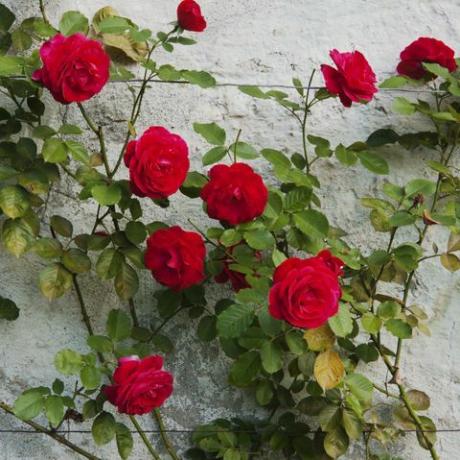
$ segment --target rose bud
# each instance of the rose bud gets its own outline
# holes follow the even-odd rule
[[[402,75],[418,80],[423,79],[431,80],[437,77],[428,71],[423,67],[423,63],[436,63],[445,68],[452,73],[457,67],[454,50],[441,41],[433,38],[425,37],[420,37],[405,48],[400,55],[401,60],[397,67],[397,72]]]
[[[178,291],[202,282],[205,278],[204,265],[206,251],[203,239],[199,233],[185,231],[178,226],[174,226],[169,228],[156,230],[147,240],[147,249],[145,255],[145,266],[151,271],[154,278],[160,283],[174,290]]]
[[[210,180],[203,188],[201,192],[201,198],[206,202],[208,214],[210,218],[221,220],[231,225],[236,225],[241,223],[248,222],[258,217],[263,213],[268,200],[268,191],[260,175],[256,174],[250,166],[243,163],[235,163],[229,166],[221,164],[215,166],[210,170],[209,175]]]
[[[68,37],[58,34],[43,44],[40,49],[40,56],[43,64],[42,68],[33,72],[32,79],[40,83],[48,89],[56,101],[66,104],[73,102],[81,102],[89,99],[96,94],[100,92],[109,79],[110,58],[99,42],[88,38],[79,32]]]
[[[207,25],[206,21],[201,12],[201,9],[198,3],[193,0],[184,0],[178,5],[177,12],[177,16],[179,25],[182,29],[190,31],[199,32],[203,31]]]
[[[274,318],[284,320],[295,327],[304,328],[316,328],[324,324],[329,318],[337,313],[341,294],[341,289],[338,278],[342,272],[343,262],[339,259],[332,256],[323,251],[316,256],[308,259],[290,258],[281,263],[275,271],[273,279],[274,283],[270,290],[269,297],[269,312]]]
[[[189,168],[188,149],[187,145],[181,137],[168,131],[162,127],[154,126],[146,130],[139,139],[128,143],[124,156],[125,165],[129,168],[131,189],[134,194],[140,197],[147,197],[159,200],[164,199],[176,192],[185,180]]]
[[[131,415],[141,415],[146,414],[161,406],[168,397],[172,394],[173,388],[173,378],[172,374],[166,371],[162,370],[163,364],[163,358],[158,355],[154,355],[141,359],[136,356],[125,357],[118,359],[118,366],[113,375],[113,384],[108,386],[103,386],[103,392],[107,398],[113,405],[117,407],[118,412]]]
[[[330,51],[330,56],[336,65],[337,69],[325,64],[321,65],[321,71],[325,80],[326,89],[333,95],[338,95],[342,104],[346,107],[350,107],[353,102],[369,102],[377,91],[376,82],[376,77],[366,58],[358,51],[342,53],[335,49]]]

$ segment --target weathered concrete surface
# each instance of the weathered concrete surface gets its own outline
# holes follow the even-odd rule
[[[460,3],[455,1],[363,0],[314,2],[310,0],[200,0],[210,28],[198,37],[199,45],[180,48],[172,55],[160,54],[157,62],[176,62],[179,67],[211,70],[219,81],[290,84],[291,74],[306,78],[313,66],[329,61],[328,52],[332,47],[341,50],[359,49],[364,52],[380,77],[394,69],[400,50],[418,36],[427,35],[442,39],[454,47],[460,44]],[[0,249],[0,293],[14,299],[21,308],[19,321],[0,324],[0,398],[10,401],[27,387],[50,383],[56,376],[52,363],[55,352],[68,345],[85,351],[85,334],[74,293],[49,305],[38,292],[36,277],[42,263],[32,257],[16,260]],[[273,103],[253,100],[232,87],[205,91],[192,87],[155,84],[148,92],[143,113],[138,123],[139,131],[153,124],[161,124],[181,134],[190,143],[193,165],[198,169],[205,146],[191,128],[192,121],[216,121],[232,131],[243,128],[243,138],[260,147],[286,148],[290,153],[301,148],[296,125]],[[403,359],[403,380],[431,395],[433,416],[439,428],[460,428],[460,336],[456,309],[460,300],[460,278],[449,274],[435,262],[427,261],[417,278],[414,298],[430,312],[433,338],[417,337]],[[167,358],[167,367],[173,370],[176,377],[175,394],[163,408],[169,428],[188,429],[219,416],[243,415],[248,416],[258,413],[249,396],[229,388],[226,382],[227,359],[219,354],[216,346],[200,345],[195,336],[195,329],[186,316],[180,316],[166,331],[177,341],[176,352]],[[358,167],[343,171],[334,160],[320,165],[324,207],[332,222],[347,230],[353,243],[366,250],[378,247],[383,237],[372,232],[367,222],[367,212],[360,207],[358,197],[376,191],[383,181]],[[345,110],[335,101],[329,101],[313,114],[311,132],[345,144],[363,138],[377,128],[398,124],[400,118],[390,112],[391,94],[384,93],[368,106]],[[54,23],[65,10],[78,9],[90,16],[100,7],[110,4],[143,26],[158,30],[168,30],[168,22],[174,19],[176,1],[166,0],[76,0],[47,0],[47,10]],[[0,459],[72,459],[77,457],[51,440],[35,434],[0,434]],[[122,84],[108,86],[101,95],[87,104],[93,115],[101,124],[128,116],[130,96]],[[93,320],[101,332],[108,311],[119,303],[109,287],[90,276],[85,276],[83,286]],[[391,149],[386,152],[392,168],[392,181],[398,183],[418,174],[426,175],[422,161],[428,154]],[[203,219],[200,202],[185,199],[178,195],[167,212],[148,206],[147,217],[185,224],[188,216],[200,223]],[[76,223],[77,231],[84,231],[95,210],[84,207],[60,194],[54,194],[49,210],[70,216]],[[146,275],[136,300],[142,309],[142,318],[147,322],[154,314],[152,294],[156,287]],[[459,459],[460,436],[454,433],[440,433],[438,446],[443,460]],[[428,458],[427,452],[418,447],[413,435],[409,435],[395,447],[400,456],[409,460]],[[38,13],[38,2],[30,0],[2,0],[22,18]],[[107,133],[111,159],[117,154],[123,136],[116,130]],[[69,438],[93,450],[90,435],[72,434]],[[0,414],[0,428],[15,428],[21,425],[11,417]],[[434,240],[442,248],[447,235],[430,232],[427,246]],[[51,124],[64,114],[54,105],[46,115]],[[188,446],[188,435],[173,435],[174,442],[183,450]],[[97,452],[106,459],[118,458],[110,447]],[[147,458],[139,441],[133,458]],[[358,445],[348,459],[360,459],[364,456]],[[77,110],[70,106],[68,120],[79,121]],[[72,187],[63,183],[60,191],[73,195]],[[88,146],[95,146],[95,140],[87,133]],[[416,126],[419,122],[415,117],[409,124]],[[150,420],[145,416],[144,425],[150,427]]]

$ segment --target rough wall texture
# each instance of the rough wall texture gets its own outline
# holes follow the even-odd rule
[[[352,0],[345,2],[338,0],[200,0],[210,28],[199,37],[199,46],[178,48],[172,56],[158,56],[158,62],[176,61],[183,68],[209,69],[221,81],[289,84],[291,75],[307,76],[312,67],[328,60],[330,48],[363,50],[380,77],[393,69],[400,49],[420,35],[435,36],[458,48],[460,41],[460,2],[453,0]],[[73,293],[51,304],[39,294],[36,277],[42,263],[34,258],[15,260],[0,249],[0,293],[14,299],[22,309],[19,321],[0,324],[0,398],[11,401],[27,387],[48,384],[54,379],[53,357],[58,350],[69,345],[84,350],[85,332]],[[231,131],[243,127],[243,137],[260,147],[284,147],[292,152],[301,147],[295,124],[275,105],[264,101],[256,102],[231,87],[205,91],[194,87],[156,84],[148,92],[143,113],[138,123],[139,131],[152,124],[161,124],[181,134],[190,144],[194,166],[198,169],[204,145],[191,128],[191,121],[216,121]],[[460,428],[460,334],[456,311],[460,300],[460,280],[428,260],[417,279],[415,297],[430,313],[433,338],[417,337],[405,354],[403,379],[432,396],[432,414],[439,428]],[[167,331],[177,342],[176,352],[168,358],[167,366],[173,369],[177,380],[175,394],[163,409],[169,428],[188,429],[219,416],[243,415],[252,416],[258,413],[250,397],[229,387],[226,382],[227,359],[217,353],[217,347],[199,344],[189,319],[181,316]],[[383,238],[370,231],[366,212],[360,207],[358,197],[377,190],[381,181],[358,167],[344,171],[332,160],[321,164],[323,202],[331,221],[348,230],[350,241],[364,249],[377,247]],[[343,144],[364,138],[375,129],[400,122],[389,110],[391,95],[382,93],[368,106],[345,110],[335,101],[326,102],[312,117],[312,132]],[[54,23],[65,10],[78,9],[89,16],[108,3],[143,26],[158,30],[167,30],[177,2],[170,0],[47,0],[47,10]],[[54,442],[39,435],[0,434],[0,459],[72,459],[77,457]],[[93,116],[102,123],[126,117],[130,96],[123,84],[113,84],[88,104]],[[101,331],[108,311],[119,303],[95,277],[85,276],[83,281],[93,320]],[[187,217],[201,221],[200,203],[177,196],[167,213],[152,205],[147,211],[148,217],[186,224]],[[73,219],[78,230],[83,231],[94,211],[57,192],[53,197],[50,208]],[[387,152],[395,183],[417,174],[424,175],[423,164],[405,152],[392,149]],[[460,457],[460,435],[456,433],[439,433],[439,449],[443,459],[453,460]],[[137,298],[144,319],[152,319],[154,284],[145,276]],[[395,449],[405,459],[429,458],[418,446],[413,435],[408,435]],[[38,14],[37,0],[2,0],[20,17]],[[119,131],[108,132],[109,150],[114,158],[123,139]],[[20,425],[12,418],[0,413],[0,427],[14,428]],[[188,446],[188,435],[176,434],[173,441],[183,450]],[[72,440],[91,447],[90,435],[71,434]],[[53,104],[46,115],[53,122],[64,114]],[[443,246],[446,235],[430,233],[428,243],[435,240]],[[69,121],[79,120],[75,107],[69,107],[67,115]],[[99,454],[108,459],[117,458],[115,451],[101,449]],[[70,185],[62,182],[61,191],[69,195],[76,194]],[[364,458],[359,444],[348,458]],[[141,446],[132,458],[146,458]],[[88,132],[86,139],[89,146],[96,145]],[[413,155],[422,159],[428,156],[419,152]],[[420,124],[415,117],[410,123]],[[150,419],[142,420],[147,427]]]

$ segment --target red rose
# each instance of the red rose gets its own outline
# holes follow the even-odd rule
[[[204,269],[204,261],[206,253],[204,242],[202,238],[198,233],[185,231],[178,226],[174,226],[166,229],[160,229],[154,232],[147,240],[147,249],[145,255],[145,264],[147,268],[151,270],[154,278],[160,283],[175,290],[181,290],[201,282],[205,278]]]
[[[359,102],[370,101],[377,90],[375,85],[376,81],[376,77],[372,69],[364,56],[358,51],[341,53],[335,49],[330,51],[330,56],[336,65],[337,69],[325,64],[321,65],[321,71],[324,77],[327,90],[330,94],[338,95],[342,103],[346,107],[350,107],[353,102]]]
[[[58,34],[43,44],[40,49],[40,56],[44,67],[33,73],[32,78],[46,87],[57,101],[65,104],[85,101],[101,91],[109,78],[110,58],[99,42],[89,39],[82,34],[77,33],[67,37]]]
[[[201,12],[201,9],[198,3],[193,0],[184,0],[178,5],[177,12],[177,16],[179,25],[182,29],[190,31],[199,32],[203,31],[207,25],[206,21]]]
[[[289,258],[277,267],[274,274],[274,282],[269,295],[269,312],[274,318],[284,320],[296,327],[303,328],[316,328],[325,323],[329,318],[337,313],[341,291],[337,272],[343,265],[340,260],[322,251],[318,256],[307,259]]]
[[[436,63],[452,72],[457,68],[457,64],[455,60],[455,54],[453,50],[441,41],[433,38],[425,37],[420,37],[404,49],[400,55],[401,62],[397,65],[397,71],[400,75],[404,75],[417,80],[424,78],[431,79],[437,77],[425,69],[422,64],[423,62],[430,63]]]
[[[150,412],[154,409],[160,407],[171,394],[173,390],[173,376],[169,372],[162,370],[163,360],[158,354],[141,359],[135,356],[120,358],[118,361],[118,366],[113,375],[113,384],[109,386],[104,386],[103,391],[109,401],[118,408],[118,412],[133,415],[142,415]]]
[[[324,249],[318,253],[316,257],[321,259],[328,267],[332,271],[338,276],[340,277],[344,275],[343,266],[344,268],[344,262],[339,258],[332,255],[328,249]]]
[[[124,161],[130,172],[131,191],[139,197],[149,197],[153,199],[163,199],[175,193],[185,180],[189,168],[188,149],[187,145],[181,137],[168,131],[162,127],[155,126],[147,129],[139,139],[128,143],[124,156]]]
[[[224,165],[217,165],[212,168],[209,173],[210,180],[203,188],[201,192],[201,198],[206,202],[208,215],[212,218],[224,221],[231,225],[235,225],[249,221],[261,215],[265,208],[268,198],[268,191],[260,175],[256,174],[251,167],[243,163],[235,163],[230,166]]]
[[[216,283],[225,283],[228,281],[230,281],[233,290],[237,292],[242,289],[249,288],[250,284],[246,281],[246,277],[243,273],[235,271],[230,268],[230,265],[236,263],[234,259],[231,256],[236,246],[231,247],[227,248],[227,254],[220,260],[223,264],[222,272],[214,277]],[[254,256],[256,260],[261,260],[261,253],[258,251],[254,251]]]

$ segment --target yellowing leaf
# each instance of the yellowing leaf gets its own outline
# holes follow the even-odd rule
[[[316,359],[314,367],[314,375],[319,385],[326,390],[331,389],[337,386],[343,378],[345,371],[343,363],[337,353],[332,350],[328,350],[319,354]]]
[[[326,350],[330,348],[334,345],[335,341],[335,336],[328,324],[326,324],[314,329],[310,329],[305,332],[304,337],[308,345],[308,348],[313,351],[322,351]]]

